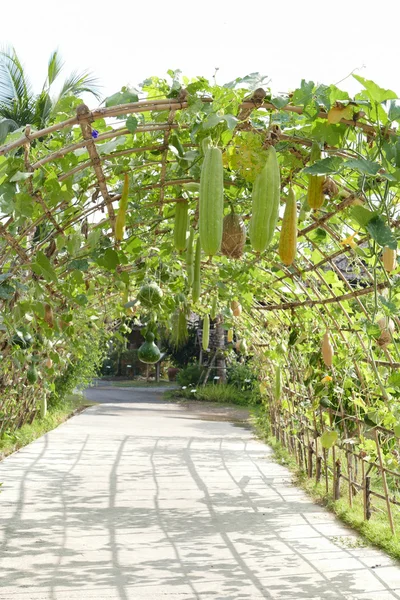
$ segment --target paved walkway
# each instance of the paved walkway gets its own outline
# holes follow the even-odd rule
[[[292,485],[290,472],[272,461],[270,448],[254,439],[250,430],[225,421],[211,420],[198,412],[207,408],[189,409],[162,401],[161,393],[148,390],[90,389],[88,396],[101,402],[0,463],[0,481],[4,482],[0,500],[0,600],[203,600],[316,599],[379,600],[400,599],[400,568],[381,552],[362,546],[356,536]]]

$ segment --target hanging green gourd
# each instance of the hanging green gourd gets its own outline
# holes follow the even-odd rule
[[[40,401],[40,417],[43,418],[46,416],[47,412],[47,398],[45,394],[44,393]]]
[[[316,175],[310,175],[307,193],[307,201],[310,208],[314,210],[318,210],[323,205],[324,201],[324,195],[323,188],[325,179],[324,176]],[[321,150],[318,144],[315,141],[312,145],[310,157],[310,166],[321,159]]]
[[[121,198],[119,204],[119,208],[115,223],[115,238],[117,242],[123,240],[124,230],[125,228],[126,212],[128,204],[129,184],[129,178],[128,173],[125,173],[124,178],[124,183]]]
[[[267,151],[267,157],[265,166],[257,176],[253,185],[252,198],[252,213],[249,228],[249,236],[252,247],[255,252],[260,253],[264,251],[271,241],[276,227],[278,216],[280,197],[280,172],[276,152],[273,146],[270,146]]]
[[[201,251],[200,238],[198,238],[196,244],[195,256],[194,267],[194,276],[192,290],[192,299],[195,304],[199,300],[201,292],[201,282],[200,278],[201,262]]]
[[[201,247],[207,256],[214,256],[220,249],[222,240],[223,222],[224,193],[223,180],[223,168],[222,153],[220,149],[216,147],[208,147],[205,152],[200,179],[199,206],[199,228]]]
[[[204,352],[208,349],[209,345],[210,325],[210,321],[208,313],[204,318],[203,321],[202,345]]]
[[[211,309],[210,314],[212,320],[214,320],[215,319],[217,315],[218,304],[218,295],[216,294],[213,296]]]
[[[184,251],[186,247],[186,240],[188,224],[188,203],[186,200],[176,202],[175,216],[174,227],[174,241],[175,249],[180,252]]]
[[[282,387],[281,370],[279,365],[276,366],[275,375],[275,376],[274,397],[276,401],[279,401],[281,397]]]
[[[142,305],[148,308],[153,308],[157,306],[161,303],[163,297],[163,293],[161,289],[155,282],[151,282],[151,283],[143,285],[140,289],[137,297]]]
[[[153,333],[149,332],[146,336],[145,341],[138,350],[138,357],[140,361],[146,364],[152,364],[156,363],[160,360],[161,354],[159,349],[154,342],[155,337]]]
[[[194,274],[193,253],[194,231],[195,230],[191,229],[189,235],[187,244],[186,257],[186,267],[188,282],[189,286],[192,286],[193,282]]]

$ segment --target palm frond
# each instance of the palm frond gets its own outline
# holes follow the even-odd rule
[[[31,86],[25,74],[24,69],[16,53],[14,48],[6,48],[0,51],[0,101],[5,102],[9,102],[12,100],[22,101],[30,97],[32,93]]]
[[[48,72],[47,79],[42,89],[48,89],[52,84],[60,73],[62,69],[64,64],[61,57],[58,53],[58,50],[54,50],[50,56],[48,64]]]
[[[79,73],[75,71],[66,78],[59,94],[59,99],[69,94],[78,95],[84,92],[91,93],[99,100],[101,96],[100,91],[99,80],[88,71],[86,71]]]
[[[40,95],[35,98],[34,105],[34,116],[32,122],[38,129],[45,127],[48,120],[50,116],[53,104],[49,94],[46,90],[43,90]]]

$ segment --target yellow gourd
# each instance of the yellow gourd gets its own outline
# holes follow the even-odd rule
[[[322,343],[322,355],[324,363],[327,367],[332,367],[334,352],[333,347],[330,341],[329,332],[327,331],[324,335]]]
[[[289,266],[293,263],[296,255],[297,245],[297,210],[296,199],[293,190],[290,188],[281,227],[279,246],[279,255],[284,265]]]
[[[390,273],[391,272],[395,270],[397,266],[397,250],[386,247],[384,247],[382,257],[383,264],[386,271]]]

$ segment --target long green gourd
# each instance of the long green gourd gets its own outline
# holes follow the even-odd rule
[[[180,252],[184,251],[187,243],[186,239],[188,224],[188,201],[180,201],[176,203],[174,227],[174,244],[176,249]]]
[[[314,210],[321,208],[324,202],[324,198],[323,187],[325,179],[324,176],[316,175],[309,175],[309,182],[307,194],[307,201],[310,208]],[[321,150],[318,144],[315,141],[312,145],[310,157],[310,166],[321,159]]]
[[[199,201],[199,227],[201,246],[207,256],[213,256],[220,250],[222,241],[223,225],[224,191],[223,182],[223,170],[222,153],[220,149],[215,147],[211,147],[206,150],[201,172],[200,180]]]
[[[189,286],[192,286],[194,277],[193,251],[194,234],[194,230],[191,228],[187,244],[186,257],[186,268]]]
[[[201,261],[201,247],[200,238],[198,238],[196,244],[195,256],[194,267],[194,273],[192,291],[192,297],[194,304],[199,300],[201,292],[201,283],[200,279]]]
[[[204,317],[203,321],[203,325],[202,344],[203,349],[205,352],[208,348],[209,344],[210,324],[210,319],[208,314]]]
[[[270,146],[267,151],[267,158],[265,166],[257,176],[253,185],[252,200],[252,213],[249,228],[249,236],[252,247],[256,252],[260,253],[264,251],[271,241],[276,227],[278,216],[280,197],[280,172],[276,152],[274,147]]]

